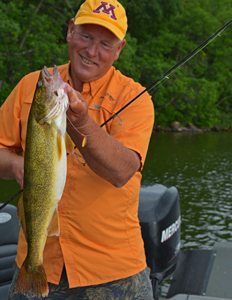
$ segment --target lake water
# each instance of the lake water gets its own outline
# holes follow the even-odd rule
[[[179,192],[182,222],[181,227],[181,249],[212,249],[215,242],[226,241],[232,241],[232,172],[231,168],[232,164],[232,157],[231,153],[232,145],[232,133],[228,132],[223,132],[217,133],[214,132],[210,133],[199,133],[195,134],[179,133],[157,133],[153,134],[143,172],[143,185],[147,185],[158,183],[168,186],[176,186]],[[162,297],[165,298],[171,281],[169,280],[162,284]]]
[[[170,186],[175,186],[179,191],[181,210],[182,223],[181,228],[181,249],[191,249],[195,248],[208,249],[212,248],[216,241],[232,241],[232,173],[231,169],[232,161],[232,133],[228,132],[214,133],[187,134],[181,133],[157,133],[153,134],[148,154],[143,173],[143,185],[158,183]]]
[[[167,186],[174,186],[178,189],[180,198],[182,223],[181,226],[181,249],[191,249],[195,248],[204,249],[211,249],[216,241],[232,241],[232,175],[231,171],[232,159],[231,151],[232,147],[232,133],[228,132],[223,132],[217,133],[214,132],[210,133],[199,133],[195,134],[183,133],[154,133],[151,140],[147,157],[143,173],[142,185],[151,185],[157,183],[163,184]],[[20,189],[19,185],[14,181],[8,181],[0,180],[1,201],[5,202]],[[168,286],[166,283],[164,286],[164,293]],[[16,198],[14,204],[18,203]]]

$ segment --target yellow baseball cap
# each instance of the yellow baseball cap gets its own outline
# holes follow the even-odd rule
[[[97,0],[86,0],[81,6],[76,15],[74,25],[89,24],[93,24],[100,25],[107,28],[117,36],[121,41],[124,38],[127,30],[127,19],[125,10],[119,2],[115,0],[107,0],[103,1]]]

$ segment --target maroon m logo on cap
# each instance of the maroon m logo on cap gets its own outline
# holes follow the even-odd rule
[[[96,13],[100,14],[101,12],[106,14],[111,16],[109,17],[117,22],[117,19],[115,15],[115,11],[114,13],[115,8],[112,4],[105,2],[101,2],[101,5],[92,11],[95,13]],[[107,5],[109,5],[109,8],[107,8]],[[111,15],[110,14],[111,11]]]

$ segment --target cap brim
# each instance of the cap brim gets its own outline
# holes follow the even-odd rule
[[[123,40],[123,39],[125,35],[121,30],[114,25],[110,23],[109,22],[102,19],[91,17],[81,17],[81,16],[76,18],[74,23],[75,25],[90,24],[94,24],[102,26],[106,28],[112,32],[119,40]]]

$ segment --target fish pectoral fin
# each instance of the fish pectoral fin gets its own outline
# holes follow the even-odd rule
[[[74,144],[71,138],[67,132],[66,132],[65,136],[65,140],[66,150],[69,154],[73,154],[74,152]]]
[[[51,137],[52,133],[52,128],[51,124],[48,123],[50,122],[44,122],[44,120],[42,125],[41,125],[43,128],[46,139],[49,141]]]
[[[62,142],[62,135],[60,131],[58,129],[57,134],[57,142],[58,156],[58,160],[60,160],[62,156],[63,149]]]
[[[53,215],[50,225],[48,227],[48,236],[59,236],[60,232],[59,221],[58,209],[56,208]]]
[[[22,227],[23,231],[26,241],[27,241],[26,224],[25,218],[25,214],[23,200],[23,193],[20,197],[19,202],[18,200],[17,213],[16,215],[19,223]]]

